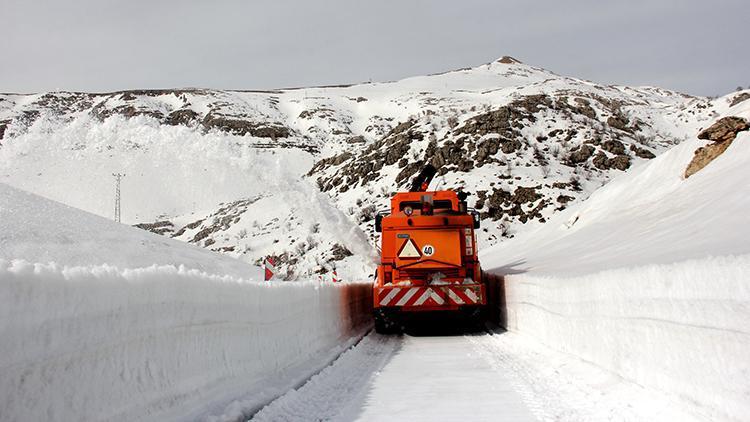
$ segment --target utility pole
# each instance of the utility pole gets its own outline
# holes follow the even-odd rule
[[[115,177],[116,181],[115,207],[114,216],[114,221],[119,223],[121,220],[121,191],[120,187],[122,178],[126,176],[124,175],[126,174],[115,173],[111,174]]]

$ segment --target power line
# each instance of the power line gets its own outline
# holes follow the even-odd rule
[[[111,174],[115,177],[116,181],[115,205],[114,216],[114,221],[119,223],[121,220],[121,190],[120,188],[121,184],[121,179],[126,176],[124,174],[116,173]]]

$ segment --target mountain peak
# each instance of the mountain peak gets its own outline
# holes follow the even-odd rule
[[[510,56],[504,56],[500,58],[499,58],[496,62],[504,64],[523,64],[522,62]]]

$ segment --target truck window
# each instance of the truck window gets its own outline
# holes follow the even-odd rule
[[[433,206],[435,210],[444,209],[452,209],[452,205],[450,200],[435,200]],[[399,204],[399,211],[403,211],[404,208],[408,206],[413,209],[417,210],[421,209],[421,203],[418,201],[404,201]]]

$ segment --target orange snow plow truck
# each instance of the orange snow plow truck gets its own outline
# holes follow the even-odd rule
[[[393,333],[401,331],[404,318],[419,312],[449,312],[464,313],[478,317],[486,303],[486,288],[483,282],[477,252],[474,230],[479,228],[479,214],[467,208],[466,194],[448,190],[436,191],[426,191],[436,172],[434,166],[428,165],[415,177],[409,192],[397,193],[391,198],[391,212],[377,213],[375,221],[375,230],[381,233],[381,261],[377,270],[373,293],[375,328],[378,333]]]

